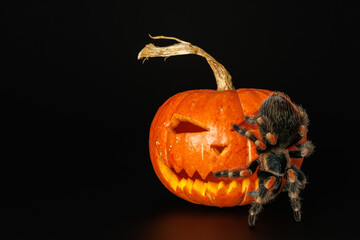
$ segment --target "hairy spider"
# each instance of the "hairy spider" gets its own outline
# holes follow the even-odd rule
[[[237,171],[230,171],[226,170],[217,172],[213,175],[216,177],[248,177],[256,172],[259,179],[259,189],[248,194],[256,198],[250,207],[248,221],[250,226],[254,226],[257,215],[262,211],[262,205],[267,203],[279,193],[284,178],[286,183],[283,190],[288,192],[292,208],[294,212],[294,217],[297,222],[301,221],[300,202],[299,191],[305,187],[306,181],[306,177],[302,171],[291,164],[290,159],[307,157],[313,152],[314,146],[309,140],[303,144],[298,143],[307,132],[307,128],[309,121],[307,114],[303,108],[294,104],[290,101],[289,97],[282,93],[276,92],[263,102],[256,116],[245,116],[245,121],[252,125],[257,124],[262,140],[258,139],[249,131],[234,124],[233,127],[238,133],[248,138],[255,143],[259,158],[252,162],[248,168]],[[286,149],[295,144],[299,150],[291,151]]]

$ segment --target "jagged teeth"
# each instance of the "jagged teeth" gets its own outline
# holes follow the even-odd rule
[[[192,178],[195,173],[196,169],[189,167],[191,168],[184,168],[185,171],[190,178]]]
[[[173,165],[172,167],[175,171],[176,173],[180,173],[183,169],[183,168],[177,165]]]
[[[208,172],[203,171],[199,173],[200,176],[204,181],[210,173],[210,171]]]
[[[173,170],[165,165],[162,161],[159,161],[159,166],[161,171],[163,175],[174,191],[186,196],[194,202],[198,202],[203,204],[220,206],[221,205],[225,205],[228,203],[219,203],[218,196],[224,195],[239,196],[238,203],[239,205],[243,200],[244,202],[247,195],[247,191],[251,183],[249,179],[245,178],[240,180],[239,179],[228,182],[220,181],[221,182],[204,181],[197,179],[193,180],[190,176],[191,172],[194,176],[195,170],[194,172],[185,170],[189,176],[185,177],[175,174]],[[207,176],[204,177],[199,174],[204,180]],[[179,169],[174,170],[179,173]],[[205,203],[201,201],[209,201]]]

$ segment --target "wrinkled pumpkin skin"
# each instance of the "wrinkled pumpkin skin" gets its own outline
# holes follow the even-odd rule
[[[251,130],[257,138],[262,139],[256,125],[252,126],[244,121],[244,116],[251,116],[256,114],[262,103],[272,92],[267,90],[253,89],[239,89],[222,91],[206,90],[195,90],[179,93],[167,100],[159,109],[154,118],[150,129],[149,146],[152,165],[159,179],[172,193],[188,201],[199,204],[223,207],[249,204],[255,199],[247,194],[258,189],[258,179],[256,173],[247,178],[219,179],[213,177],[213,173],[226,169],[227,170],[245,169],[258,157],[254,143],[232,129],[232,125],[237,124]],[[292,159],[292,163],[297,167],[301,167],[303,159]],[[306,135],[302,141],[306,140]]]

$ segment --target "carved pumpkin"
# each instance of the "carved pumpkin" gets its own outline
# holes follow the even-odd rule
[[[258,189],[258,179],[256,174],[246,178],[226,179],[214,178],[213,174],[224,169],[245,169],[258,157],[254,143],[233,130],[232,125],[237,124],[250,130],[257,138],[261,138],[257,127],[246,123],[243,117],[255,115],[262,103],[272,92],[267,90],[251,89],[243,89],[233,90],[230,75],[222,65],[201,49],[186,42],[170,37],[180,43],[167,47],[157,47],[151,44],[147,45],[139,54],[138,59],[158,56],[167,57],[182,54],[197,54],[206,58],[213,70],[218,84],[218,90],[195,90],[179,93],[169,99],[159,108],[151,124],[149,142],[150,155],[153,167],[159,179],[172,193],[188,201],[199,204],[222,207],[248,204],[254,201],[253,197],[248,196],[248,193]],[[293,163],[300,168],[303,159],[298,159]],[[166,37],[154,37],[157,39]]]

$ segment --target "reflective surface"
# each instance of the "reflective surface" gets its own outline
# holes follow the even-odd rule
[[[355,223],[348,223],[340,221],[342,213],[335,209],[330,210],[331,206],[328,204],[323,204],[324,209],[319,209],[310,203],[304,203],[303,210],[303,220],[299,223],[295,222],[290,205],[286,196],[280,196],[276,201],[264,207],[264,211],[260,214],[255,227],[249,227],[247,222],[248,214],[248,206],[244,206],[235,208],[216,208],[196,205],[178,202],[177,205],[170,206],[159,207],[158,211],[152,212],[148,215],[140,217],[136,217],[132,223],[134,225],[132,229],[124,229],[124,235],[130,239],[152,239],[156,240],[169,239],[232,239],[312,239],[326,238],[328,239],[345,238],[351,238],[354,236],[351,228]],[[349,227],[349,231],[344,231],[347,225]]]

